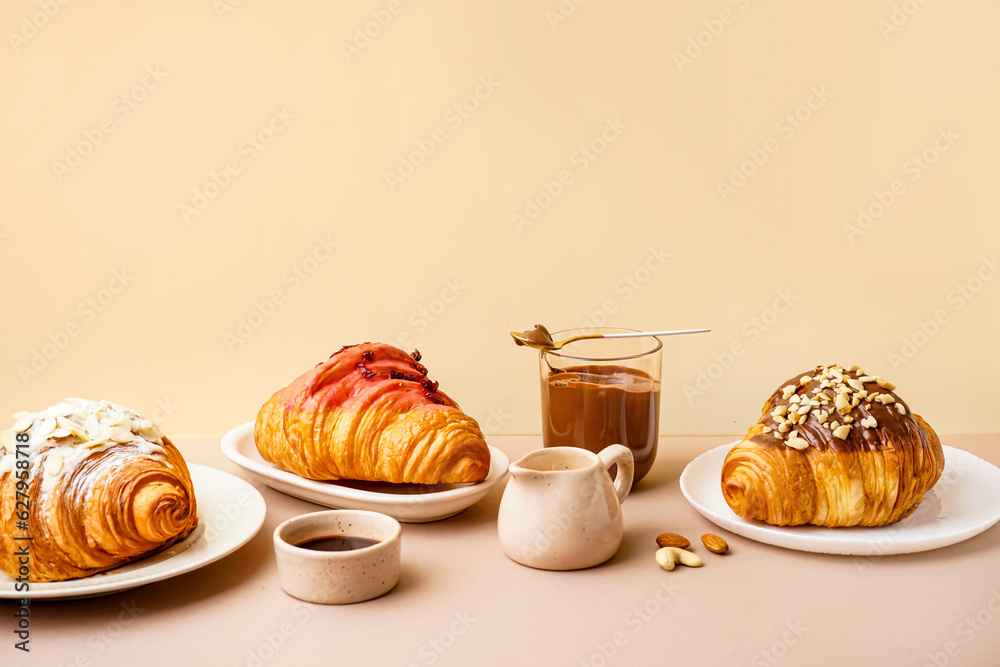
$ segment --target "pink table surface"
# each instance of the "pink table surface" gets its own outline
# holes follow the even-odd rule
[[[1000,526],[958,544],[928,552],[889,556],[833,556],[793,551],[754,542],[719,529],[695,511],[682,496],[677,479],[686,464],[704,450],[733,441],[734,437],[662,437],[657,464],[624,504],[625,536],[617,556],[602,566],[575,572],[538,571],[516,564],[503,554],[495,528],[503,484],[496,486],[484,500],[455,517],[429,524],[403,524],[403,572],[398,587],[382,598],[350,606],[311,605],[288,597],[279,587],[271,541],[274,528],[290,516],[324,509],[265,487],[220,455],[218,437],[179,437],[176,442],[189,461],[218,468],[253,482],[268,503],[265,525],[247,545],[223,560],[166,581],[90,600],[33,603],[31,607],[31,653],[14,650],[14,602],[0,603],[4,665],[205,665],[261,667],[265,665],[560,665],[601,667],[608,665],[1000,665]],[[706,561],[703,568],[663,571],[654,560],[656,534],[668,531],[686,534]],[[943,442],[1000,464],[1000,435],[943,437]],[[539,436],[497,436],[488,439],[514,460],[542,444]],[[721,534],[730,542],[732,552],[722,557],[708,553],[697,540],[705,531]]]

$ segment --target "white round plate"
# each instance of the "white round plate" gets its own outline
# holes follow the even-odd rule
[[[257,534],[265,519],[266,509],[263,497],[252,485],[234,475],[205,466],[188,464],[194,486],[200,524],[184,540],[157,554],[110,571],[71,581],[31,583],[29,592],[16,591],[16,580],[0,573],[0,599],[17,599],[28,597],[33,600],[78,599],[115,593],[177,576],[212,563],[237,550]]]
[[[248,422],[233,429],[224,436],[221,443],[222,452],[230,461],[259,477],[263,483],[281,492],[330,508],[371,510],[387,514],[402,522],[419,523],[439,520],[455,515],[483,498],[495,484],[502,480],[508,472],[509,460],[503,452],[490,445],[491,463],[487,477],[481,482],[473,484],[444,484],[434,485],[396,484],[348,480],[324,481],[306,479],[263,460],[257,450],[254,440],[254,422]]]
[[[934,549],[961,542],[988,529],[1000,520],[1000,469],[970,453],[944,445],[945,467],[941,477],[912,515],[897,523],[881,527],[852,527],[830,528],[815,526],[779,527],[744,519],[733,512],[725,501],[721,489],[721,471],[725,457],[736,442],[713,449],[699,456],[687,465],[680,478],[681,491],[696,510],[715,524],[738,535],[760,542],[796,550],[832,554],[870,556],[909,553]]]

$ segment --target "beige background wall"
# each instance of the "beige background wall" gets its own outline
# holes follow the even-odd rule
[[[536,356],[513,345],[506,332],[542,322],[554,330],[593,322],[639,328],[711,327],[714,332],[665,342],[662,433],[738,433],[755,420],[763,399],[779,382],[820,362],[856,363],[894,381],[911,405],[943,433],[998,431],[998,200],[1000,6],[993,2],[608,2],[472,2],[461,0],[78,2],[9,0],[0,7],[0,183],[0,290],[3,312],[2,410],[39,409],[68,395],[108,398],[146,412],[172,434],[219,434],[250,419],[269,393],[346,344],[377,339],[421,350],[433,377],[492,433],[539,433]]]

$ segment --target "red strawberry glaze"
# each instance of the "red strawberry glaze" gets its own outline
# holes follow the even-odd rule
[[[285,410],[299,411],[308,404],[315,402],[322,408],[341,406],[359,400],[370,403],[376,402],[387,408],[408,409],[415,405],[430,405],[439,404],[458,408],[457,404],[437,388],[437,383],[426,380],[427,370],[414,357],[400,349],[387,344],[367,342],[344,347],[322,363],[298,377],[292,384]]]

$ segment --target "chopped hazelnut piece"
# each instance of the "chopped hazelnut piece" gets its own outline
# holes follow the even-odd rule
[[[833,430],[833,435],[839,439],[846,440],[850,432],[850,426],[845,424],[845,425],[840,426]]]
[[[788,446],[798,450],[803,450],[808,448],[809,444],[806,440],[798,437],[793,437],[795,438],[790,438],[784,443]]]

